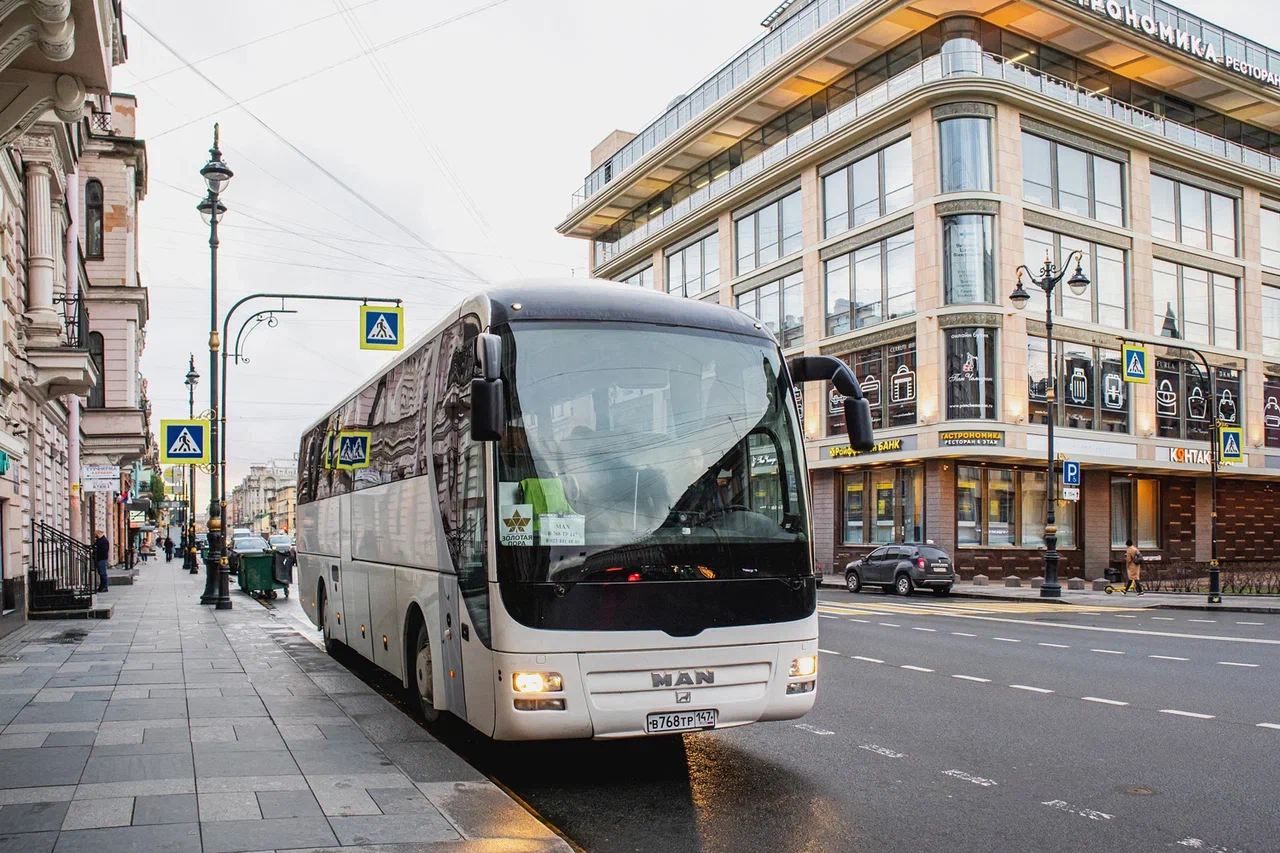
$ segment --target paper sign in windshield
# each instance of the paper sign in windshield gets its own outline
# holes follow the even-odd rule
[[[584,515],[538,515],[540,544],[544,546],[580,546],[585,544],[584,529]]]
[[[499,515],[499,543],[508,546],[530,546],[534,545],[532,528],[533,514],[533,508],[531,504],[516,504],[501,507]]]

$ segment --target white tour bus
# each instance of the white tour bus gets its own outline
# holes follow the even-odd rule
[[[865,449],[872,444],[870,411],[851,373],[836,358],[793,358],[788,368],[771,333],[750,317],[727,308],[604,281],[518,281],[469,297],[381,372],[302,435],[299,459],[297,542],[300,598],[328,645],[343,644],[401,679],[427,719],[447,710],[494,739],[609,738],[714,728],[801,717],[815,700],[818,625],[806,471],[797,403],[802,382],[829,378],[845,397],[852,444]]]

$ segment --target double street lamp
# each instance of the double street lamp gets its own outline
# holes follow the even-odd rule
[[[210,355],[210,423],[208,435],[211,453],[210,486],[210,500],[208,522],[208,551],[206,561],[206,584],[201,604],[214,604],[218,610],[232,609],[225,529],[225,501],[219,501],[219,477],[226,473],[219,468],[226,463],[220,458],[218,438],[219,423],[222,413],[219,409],[219,357],[217,255],[219,243],[218,225],[227,208],[219,199],[234,173],[223,160],[218,144],[218,127],[215,123],[213,146],[210,150],[210,159],[200,171],[209,192],[197,207],[209,228],[211,300],[209,349]]]
[[[195,507],[194,503],[196,466],[191,465],[188,471],[187,505],[185,509],[186,515],[182,539],[184,566],[191,574],[198,574],[198,566],[196,542]],[[194,363],[194,354],[190,354],[189,368],[184,381],[189,393],[189,419],[194,419],[194,391],[199,379]]]
[[[1024,310],[1031,297],[1023,285],[1024,273],[1034,286],[1043,291],[1046,297],[1046,322],[1048,373],[1046,394],[1047,406],[1047,479],[1046,495],[1047,515],[1045,531],[1045,581],[1041,588],[1041,598],[1061,598],[1061,587],[1058,580],[1058,562],[1055,499],[1056,488],[1054,439],[1056,370],[1053,354],[1053,295],[1056,288],[1062,281],[1074,258],[1076,267],[1067,283],[1074,295],[1082,297],[1091,282],[1081,268],[1082,252],[1076,251],[1070,254],[1060,268],[1054,265],[1047,254],[1039,278],[1024,265],[1018,266],[1016,287],[1009,297],[1017,309]]]

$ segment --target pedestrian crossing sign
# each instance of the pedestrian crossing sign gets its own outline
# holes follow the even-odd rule
[[[1126,382],[1149,384],[1151,379],[1149,367],[1150,361],[1147,347],[1140,345],[1124,344],[1122,349],[1123,377]]]
[[[338,434],[337,456],[334,467],[340,470],[356,470],[370,467],[369,451],[372,434],[368,431],[344,431]]]
[[[160,432],[160,461],[162,465],[195,465],[208,464],[210,460],[210,451],[208,437],[209,422],[201,420],[162,420]]]
[[[1220,458],[1223,463],[1240,463],[1244,462],[1243,445],[1243,429],[1239,427],[1224,427],[1219,427],[1219,442]]]
[[[360,348],[370,350],[402,350],[404,345],[403,340],[403,308],[399,307],[361,305],[360,310],[360,318],[362,334]]]

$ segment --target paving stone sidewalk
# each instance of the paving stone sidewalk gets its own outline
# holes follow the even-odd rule
[[[235,610],[219,611],[197,604],[202,580],[160,560],[146,565],[134,586],[113,586],[114,614],[110,620],[33,622],[0,641],[0,853],[244,853],[276,850],[489,853],[569,851],[568,845],[421,727],[300,635],[294,627],[247,597],[235,595]]]

